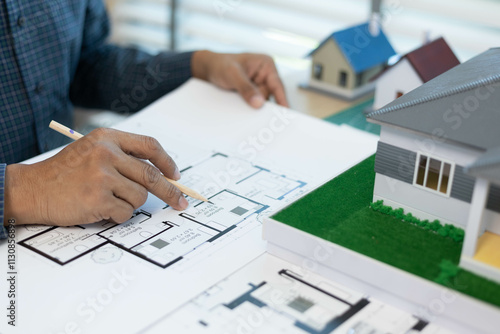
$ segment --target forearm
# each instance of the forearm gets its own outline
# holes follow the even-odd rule
[[[72,102],[77,105],[85,107],[112,110],[125,113],[140,110],[160,97],[179,86],[191,77],[191,61],[192,53],[162,53],[152,56],[136,49],[121,48],[113,45],[104,45],[85,54],[80,61],[71,86],[70,95]]]

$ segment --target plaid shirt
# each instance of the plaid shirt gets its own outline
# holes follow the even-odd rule
[[[0,163],[15,163],[67,143],[65,137],[48,128],[49,123],[52,119],[72,127],[72,105],[111,110],[125,113],[137,111],[186,81],[191,75],[190,69],[191,53],[163,53],[153,56],[131,48],[122,48],[105,43],[109,33],[109,24],[103,0],[71,0],[59,1],[37,0],[4,0],[0,5]],[[4,211],[1,203],[0,213]],[[1,190],[4,182],[0,182]]]

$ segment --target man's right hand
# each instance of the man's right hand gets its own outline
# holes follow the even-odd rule
[[[175,180],[180,179],[180,173],[174,161],[154,138],[108,129],[101,128],[93,131],[86,136],[69,145],[56,155],[44,161],[30,165],[18,164],[8,165],[6,170],[5,191],[5,221],[13,217],[17,224],[46,224],[64,226],[92,223],[103,220],[108,220],[119,223],[129,220],[135,210],[145,203],[149,191],[177,210],[183,210],[188,206],[188,202],[177,188],[168,182],[161,174]],[[150,160],[154,166],[142,160]]]

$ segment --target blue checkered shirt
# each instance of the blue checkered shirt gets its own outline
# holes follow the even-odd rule
[[[72,127],[73,105],[85,107],[112,110],[125,113],[137,111],[185,82],[191,75],[190,69],[191,53],[163,53],[153,56],[131,48],[122,48],[106,43],[109,32],[109,24],[103,0],[70,0],[58,1],[36,0],[4,0],[0,5],[0,163],[15,163],[67,143],[65,137],[48,128],[51,119]],[[2,191],[4,186],[2,180],[0,187]],[[3,201],[0,209],[3,214]]]

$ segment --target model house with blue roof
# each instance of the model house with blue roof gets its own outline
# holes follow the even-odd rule
[[[332,94],[345,99],[351,100],[372,92],[376,84],[370,80],[381,72],[386,65],[388,60],[395,52],[383,31],[378,25],[374,28],[370,23],[364,23],[339,31],[335,32],[322,41],[318,47],[309,54],[312,59],[311,73],[308,88]]]

